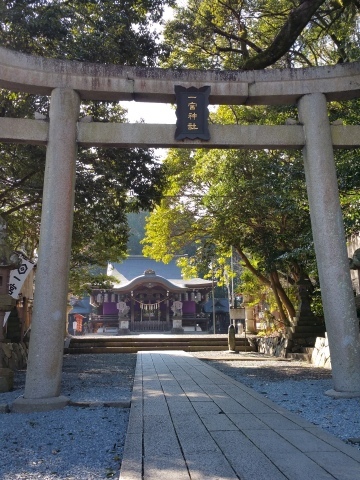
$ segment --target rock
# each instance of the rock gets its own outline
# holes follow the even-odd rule
[[[11,357],[13,353],[13,348],[12,344],[8,343],[1,343],[1,347],[3,352],[7,358],[11,358]]]
[[[13,389],[14,372],[11,369],[7,368],[0,368],[0,393],[8,392],[9,391]]]
[[[356,444],[360,444],[360,437],[350,437],[352,438],[348,438],[347,440],[349,443]]]
[[[46,121],[47,119],[47,117],[39,112],[35,112],[34,116],[35,120],[39,120]]]

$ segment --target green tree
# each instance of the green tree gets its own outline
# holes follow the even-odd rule
[[[47,0],[1,0],[0,5],[0,45],[19,51],[48,57],[100,63],[109,63],[125,65],[154,66],[159,56],[164,50],[153,24],[161,22],[165,5],[172,5],[174,0],[85,0],[77,1]]]
[[[177,7],[175,18],[166,25],[165,36],[171,55],[164,61],[167,66],[175,67],[253,70],[273,66],[281,68],[286,67],[319,65],[350,61],[358,58],[359,51],[358,44],[357,14],[360,4],[359,0],[267,0],[188,0],[186,7]]]
[[[172,155],[167,162],[171,177],[169,195],[152,215],[148,224],[145,252],[150,255],[163,255],[166,260],[177,245],[182,248],[186,240],[204,242],[212,241],[222,249],[232,245],[242,257],[243,264],[266,286],[271,287],[283,320],[291,320],[295,313],[294,297],[290,298],[284,287],[284,277],[294,285],[301,276],[312,274],[312,279],[317,280],[302,162],[299,154],[288,152],[206,151],[179,155],[178,169]],[[174,20],[166,24],[165,37],[172,50],[164,65],[174,67],[243,69],[248,70],[269,67],[286,67],[319,65],[350,61],[358,58],[359,46],[357,28],[358,1],[305,1],[273,1],[189,0],[186,7],[178,8]],[[294,108],[261,107],[219,107],[212,120],[219,123],[260,124],[284,124],[287,117],[297,117]],[[339,178],[348,232],[359,222],[355,208],[358,204],[356,181],[358,164],[357,152],[338,154]],[[330,119],[334,120],[346,114],[346,109],[350,109],[353,120],[356,116],[356,102],[347,102],[347,105],[334,103],[330,107]],[[171,200],[175,193],[179,199],[176,205]],[[188,167],[191,173],[183,174]],[[162,222],[165,229],[160,233]]]
[[[103,1],[93,0],[77,2],[16,0],[0,2],[0,44],[27,53],[63,59],[144,66],[157,65],[157,58],[164,50],[151,23],[160,21],[164,6],[173,2],[165,0]],[[128,236],[127,213],[151,209],[155,199],[159,197],[163,180],[162,167],[151,150],[98,148],[88,149],[80,148],[77,161],[76,202],[73,237],[71,274],[74,281],[78,285],[79,271],[86,273],[88,265],[103,265],[109,260],[117,261],[125,256]],[[11,235],[10,240],[15,249],[23,248],[29,257],[33,255],[38,243],[45,157],[45,148],[36,146],[0,144],[0,206]],[[36,112],[48,117],[49,98],[1,90],[0,95],[0,116],[33,118]],[[90,115],[94,121],[107,122],[126,122],[126,111],[118,105],[99,102],[82,103],[81,116]]]
[[[142,211],[137,213],[129,213],[127,216],[127,220],[129,228],[129,238],[127,247],[130,255],[142,255],[142,247],[140,243],[143,238],[145,234],[145,226],[146,218],[150,212]]]
[[[199,150],[195,152],[187,150],[172,150],[165,162],[168,178],[167,188],[162,202],[151,215],[147,224],[144,253],[154,258],[167,261],[179,250],[183,250],[187,243],[195,242],[199,246],[197,255],[189,259],[186,271],[194,275],[197,268],[206,273],[211,257],[217,254],[221,259],[231,246],[238,252],[245,267],[268,289],[272,291],[283,321],[290,322],[296,313],[296,284],[302,277],[310,277],[316,287],[317,281],[316,264],[314,254],[302,158],[300,152],[228,150]],[[339,176],[339,182],[348,234],[359,229],[358,207],[359,203],[358,182],[360,156],[355,152],[340,151],[336,153]],[[211,120],[220,123],[284,123],[287,117],[295,115],[295,111],[283,108],[260,108],[234,107],[220,107]],[[357,123],[356,104],[347,101],[345,105],[332,104],[330,110],[331,121],[350,111],[349,122]],[[216,251],[209,252],[208,245],[216,245]]]
[[[242,151],[200,150],[195,153],[185,150],[172,152],[166,162],[169,185],[164,198],[148,219],[146,231],[144,253],[158,260],[169,261],[171,257],[189,243],[195,242],[199,245],[198,259],[189,259],[193,267],[200,267],[204,270],[213,256],[223,258],[232,246],[240,256],[244,265],[266,286],[273,289],[284,322],[289,321],[295,316],[295,306],[283,287],[281,279],[286,277],[293,285],[306,270],[307,262],[313,261],[313,253],[308,251],[311,235],[302,162],[298,155],[283,154],[279,159],[275,152],[248,152]],[[215,244],[215,251],[209,253],[208,244]],[[251,258],[260,259],[255,266]],[[190,172],[183,176],[184,168]],[[298,178],[294,183],[295,170]]]

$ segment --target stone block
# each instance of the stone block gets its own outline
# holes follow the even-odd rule
[[[70,401],[69,397],[62,396],[46,398],[25,398],[21,396],[16,399],[13,403],[10,408],[11,412],[20,413],[26,413],[37,412],[50,411],[54,410],[61,409],[68,405]]]
[[[11,369],[7,368],[0,368],[0,393],[2,393],[10,391],[13,389],[13,385],[14,373]]]
[[[1,343],[1,348],[4,354],[8,359],[11,358],[11,357],[13,353],[13,347],[11,343]]]

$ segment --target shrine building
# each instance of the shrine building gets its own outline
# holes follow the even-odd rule
[[[141,256],[130,256],[122,263],[110,263],[107,272],[118,280],[111,289],[105,290],[97,288],[92,289],[90,302],[95,312],[90,315],[89,328],[91,333],[105,333],[126,334],[138,332],[160,332],[182,333],[186,331],[208,331],[212,324],[212,314],[206,313],[204,307],[211,299],[213,287],[213,281],[199,278],[194,278],[186,280],[182,278],[180,269],[176,264],[176,258],[167,265]]]

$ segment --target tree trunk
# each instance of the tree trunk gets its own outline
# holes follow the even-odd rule
[[[285,318],[282,318],[285,324],[293,324],[293,319],[296,315],[295,309],[291,301],[282,286],[279,277],[277,270],[274,270],[270,275],[270,279],[265,276],[258,271],[251,263],[245,254],[239,246],[234,247],[239,254],[246,267],[265,285],[271,287],[274,293],[277,302],[279,300],[281,307],[279,305],[280,316],[282,311],[284,313],[283,306],[287,310],[287,317],[284,312]]]
[[[250,70],[263,69],[273,64],[289,51],[302,31],[306,26],[314,14],[326,0],[302,0],[297,7],[291,11],[287,20],[274,39],[270,46],[262,52],[244,62],[240,67],[241,69]]]
[[[273,271],[270,275],[271,287],[273,291],[280,314],[280,318],[284,325],[287,326],[289,325],[289,321],[284,310],[283,305],[278,292],[274,278]]]

